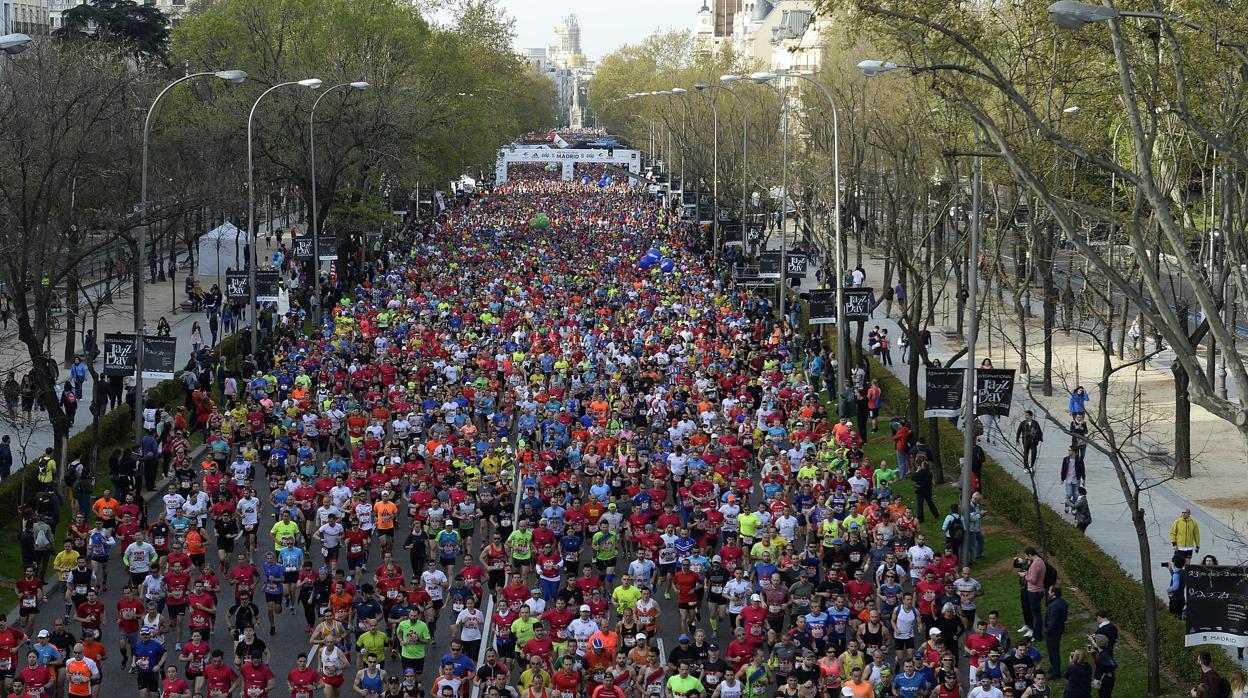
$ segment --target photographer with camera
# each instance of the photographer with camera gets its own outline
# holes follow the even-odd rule
[[[1094,655],[1092,688],[1096,689],[1098,698],[1111,698],[1115,682],[1115,675],[1117,667],[1109,641],[1105,636],[1098,634],[1093,636],[1092,641],[1086,649]]]
[[[1185,568],[1188,562],[1188,558],[1182,554],[1176,553],[1170,563],[1161,563],[1161,567],[1169,569],[1171,577],[1170,583],[1167,588],[1168,600],[1168,608],[1171,614],[1181,618],[1185,609],[1186,599],[1186,591]]]

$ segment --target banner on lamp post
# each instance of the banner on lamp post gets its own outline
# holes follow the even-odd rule
[[[1241,647],[1248,647],[1248,566],[1208,566],[1188,565],[1184,570],[1186,593],[1185,621],[1186,625],[1185,646],[1213,644]]]
[[[870,318],[871,311],[870,302],[873,292],[871,288],[854,287],[852,288],[843,288],[842,293],[844,300],[844,310],[843,314],[846,322],[865,321]]]
[[[811,325],[836,324],[836,292],[832,289],[816,289],[809,292],[808,310],[809,308],[808,321]]]
[[[980,368],[975,370],[975,415],[1009,416],[1015,379],[1015,369],[986,369]]]
[[[961,414],[964,388],[964,369],[954,368],[927,367],[925,378],[926,387],[924,417],[956,417]]]
[[[103,374],[109,376],[128,376],[134,374],[137,358],[135,336],[131,334],[113,333],[105,333],[103,344]]]

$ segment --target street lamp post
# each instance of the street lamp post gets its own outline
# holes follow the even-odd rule
[[[967,312],[969,316],[966,359],[967,367],[964,373],[963,400],[963,455],[960,482],[961,491],[960,514],[964,523],[969,522],[971,504],[972,464],[976,439],[975,432],[975,420],[976,348],[979,330],[979,316],[977,307],[978,289],[978,267],[980,228],[981,189],[982,173],[980,152],[980,134],[978,122],[971,121],[975,145],[974,150],[972,184],[972,217],[970,229]],[[909,66],[878,60],[864,60],[858,64],[859,70],[868,78],[899,68],[915,70],[915,66]],[[967,535],[960,553],[961,559],[969,562],[972,549],[972,539]]]
[[[837,364],[837,391],[843,386],[847,369],[845,363],[848,358],[848,329],[843,322],[845,265],[842,231],[840,158],[839,137],[839,112],[830,91],[825,85],[802,73],[790,73],[791,75],[816,86],[823,94],[832,109],[834,164],[834,234],[836,249],[834,260],[836,279],[836,313],[838,344],[837,351],[840,359]]]
[[[314,297],[317,309],[316,323],[319,327],[321,311],[321,293],[319,247],[318,209],[315,146],[315,112],[321,101],[326,95],[339,88],[350,88],[358,90],[364,90],[368,88],[368,82],[361,82],[342,83],[331,86],[319,95],[314,102],[309,115],[309,150],[311,185],[311,210],[312,226],[311,230],[312,244],[312,264],[314,272]]]
[[[152,117],[161,99],[175,86],[192,79],[211,76],[232,84],[238,84],[246,81],[247,73],[241,70],[227,70],[194,73],[175,80],[162,89],[152,101],[145,118],[142,144],[141,186],[140,216],[142,220],[137,232],[137,253],[135,261],[134,308],[135,358],[134,409],[134,430],[136,447],[141,443],[143,432],[143,387],[142,366],[144,354],[143,340],[145,335],[144,262],[147,235],[149,223],[147,219],[148,209],[149,140]]]
[[[779,205],[780,211],[780,272],[778,302],[778,309],[782,319],[785,315],[787,297],[785,291],[787,264],[787,231],[786,227],[788,194],[787,187],[788,161],[789,106],[787,82],[782,81],[784,87],[778,88],[769,81],[783,76],[770,72],[757,72],[750,75],[750,79],[759,84],[766,84],[777,92],[781,98],[782,116],[782,172],[781,193]]]
[[[714,269],[718,269],[719,249],[718,193],[718,114],[713,95],[706,95],[713,115],[713,162],[712,167],[713,173],[712,210],[712,261]],[[705,93],[710,88],[717,87],[704,83],[698,83],[694,85],[696,90]]]
[[[684,208],[684,190],[686,183],[684,168],[684,155],[689,143],[687,131],[688,109],[687,105],[681,100],[681,136],[679,140],[683,141],[679,149],[680,155],[679,177],[681,181],[681,191],[680,212],[683,218]],[[683,97],[687,92],[685,88],[675,87],[663,93],[668,98],[669,106],[674,113],[675,109],[671,106],[673,97]],[[695,188],[695,198],[697,191]]]
[[[741,212],[742,234],[742,255],[744,256],[748,247],[748,228],[747,223],[748,189],[748,114],[746,102],[732,89],[732,85],[741,80],[741,76],[728,74],[720,77],[724,89],[736,99],[742,111],[742,193]]]
[[[296,85],[316,90],[323,82],[315,77],[303,80],[282,82],[272,86],[260,94],[253,104],[249,114],[247,125],[248,203],[248,242],[250,250],[248,263],[249,273],[248,279],[251,322],[250,333],[252,354],[258,353],[258,330],[259,314],[257,308],[257,293],[256,282],[258,259],[258,230],[255,219],[254,150],[253,130],[255,113],[263,98],[279,88]]]

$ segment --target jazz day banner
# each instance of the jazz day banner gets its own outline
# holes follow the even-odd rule
[[[786,256],[786,275],[791,276],[804,277],[807,272],[809,260],[807,256],[803,254],[790,254]]]
[[[1187,592],[1185,613],[1186,625],[1185,646],[1216,644],[1241,647],[1248,647],[1248,567],[1188,565],[1184,571]]]
[[[976,391],[975,396],[975,415],[1009,416],[1015,379],[1015,369],[976,369],[975,374]]]
[[[313,255],[313,241],[311,237],[307,236],[300,236],[295,238],[292,252],[295,259],[301,261],[307,261],[312,259]]]
[[[855,287],[851,288],[844,288],[842,292],[845,304],[844,313],[845,320],[848,322],[869,320],[870,314],[870,303],[873,292],[872,288]]]
[[[926,387],[924,417],[957,417],[961,415],[964,377],[964,369],[954,368],[927,367],[925,379]]]
[[[250,299],[249,280],[248,273],[245,271],[227,271],[226,276],[226,298],[233,300],[246,300]],[[309,250],[309,259],[312,256]]]
[[[137,359],[134,334],[105,333],[103,344],[103,356],[104,360],[103,373],[108,376],[128,376],[133,374]]]
[[[160,380],[175,378],[177,354],[177,343],[175,337],[166,337],[146,336],[144,342],[142,377]],[[111,376],[126,376],[133,375],[137,362],[137,349],[134,334],[109,333],[104,336],[103,354],[104,358],[104,374]]]

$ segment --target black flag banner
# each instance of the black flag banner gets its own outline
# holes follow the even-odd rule
[[[785,264],[786,266],[786,276],[804,277],[808,269],[809,259],[807,255],[801,254],[790,254],[786,256]]]
[[[245,271],[227,271],[226,276],[226,298],[233,300],[246,300],[250,299],[249,280],[248,273]]]
[[[307,236],[302,236],[294,238],[293,255],[296,260],[303,261],[310,261],[313,257],[313,241],[311,237]]]
[[[976,393],[975,398],[975,415],[1009,416],[1015,379],[1015,369],[976,369],[975,376]]]
[[[964,376],[964,369],[954,368],[927,367],[926,374],[925,417],[956,417],[960,415],[962,410],[962,404]]]
[[[278,271],[257,271],[256,276],[256,299],[260,302],[277,302],[279,299],[279,284],[280,276]]]
[[[1184,570],[1187,598],[1185,613],[1186,625],[1185,646],[1216,644],[1241,647],[1248,647],[1248,566],[1207,566],[1188,565]]]
[[[758,275],[762,278],[775,279],[779,279],[781,275],[780,262],[780,252],[775,251],[773,252],[764,252],[759,255],[759,262]]]
[[[843,289],[844,305],[844,315],[846,322],[865,321],[870,318],[870,300],[872,296],[873,289],[869,288],[854,287]]]
[[[836,293],[834,289],[818,289],[809,291],[809,311],[808,322],[813,325],[830,324],[836,324]]]
[[[103,347],[103,356],[104,360],[103,373],[108,376],[128,376],[133,374],[137,358],[134,338],[133,334],[105,333]]]
[[[161,380],[171,379],[175,378],[176,352],[176,337],[144,337],[143,373],[143,377]]]
[[[338,259],[338,243],[336,235],[332,234],[321,233],[317,238],[317,252],[319,256],[319,261],[334,261]],[[308,257],[311,258],[310,252]]]

